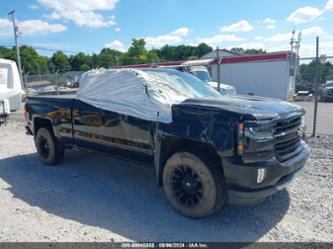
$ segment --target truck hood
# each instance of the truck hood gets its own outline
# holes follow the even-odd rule
[[[223,96],[215,98],[188,99],[181,103],[181,105],[193,105],[214,108],[221,109],[227,111],[238,113],[245,116],[251,116],[258,120],[278,118],[287,116],[295,114],[295,113],[304,114],[305,112],[303,108],[297,105],[286,102],[281,100],[254,96],[238,95],[233,96],[229,96],[227,97]]]

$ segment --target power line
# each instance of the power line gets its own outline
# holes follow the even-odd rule
[[[78,51],[74,51],[59,49],[54,48],[50,48],[42,46],[36,46],[26,45],[24,46],[28,46],[33,48],[37,50],[52,51],[56,52],[57,51],[61,51],[65,53],[74,54],[81,53]]]
[[[22,47],[24,46],[33,48],[37,50],[52,51],[56,52],[57,51],[61,51],[65,53],[72,54],[76,54],[81,52],[77,51],[65,50],[62,49],[50,48],[42,46],[31,45],[23,44],[20,46]],[[16,45],[10,44],[0,43],[0,47],[1,46],[8,48],[11,48],[15,46]]]
[[[8,48],[11,48],[15,46],[11,44],[10,44],[0,43],[0,46]]]
[[[295,38],[295,30],[292,31],[292,36],[290,42],[291,48],[291,50],[293,53],[295,49],[296,57],[296,62],[294,68],[294,74],[295,80],[299,75],[300,71],[299,70],[299,60],[300,48],[300,44],[302,39],[302,35],[301,31],[298,32],[297,41]]]

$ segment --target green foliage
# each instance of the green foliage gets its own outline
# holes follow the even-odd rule
[[[81,65],[78,71],[87,71],[91,69],[91,68],[87,63],[86,65],[85,63]]]
[[[145,63],[147,55],[147,51],[145,48],[145,43],[144,39],[133,39],[132,42],[131,47],[129,48],[127,54],[126,52],[122,58],[122,64],[127,65],[140,64]]]
[[[46,73],[48,72],[48,67],[49,61],[48,57],[42,56],[39,55],[36,51],[36,50],[31,47],[26,46],[22,46],[20,49],[21,60],[23,73],[35,74]],[[3,58],[12,60],[16,61],[16,51],[14,47],[12,48],[0,47],[0,58]]]
[[[262,54],[266,53],[266,51],[262,49],[253,49],[255,48],[249,49],[244,49],[240,47],[234,47],[236,48],[232,48],[231,51],[234,52],[246,54],[252,55],[255,54]]]
[[[318,70],[318,66],[315,60],[313,60],[308,64],[304,64],[300,65],[300,75],[299,84],[308,85],[313,85],[316,81],[316,71]],[[329,80],[333,80],[333,66],[331,62],[327,61],[325,56],[321,56],[320,60],[319,69],[319,82],[322,84]]]
[[[14,47],[10,49],[2,46],[0,46],[0,58],[10,59],[11,60],[15,60],[16,62],[16,54],[15,49]]]
[[[182,60],[197,59],[213,50],[212,47],[211,47],[204,43],[202,43],[197,46],[198,47],[194,46],[186,45],[172,46],[166,45],[159,50],[158,53],[159,58],[164,61]]]
[[[22,68],[24,73],[28,73],[31,75],[53,73],[57,71],[61,72],[72,71],[86,71],[95,68],[111,68],[115,66],[139,64],[145,63],[150,64],[166,61],[171,61],[192,60],[197,59],[213,50],[213,48],[203,42],[197,46],[185,45],[172,46],[166,45],[159,49],[155,49],[147,50],[145,46],[146,44],[144,39],[133,39],[130,47],[127,52],[122,52],[109,48],[104,48],[98,53],[94,53],[91,55],[80,52],[80,53],[68,57],[67,55],[60,51],[55,52],[51,58],[44,56],[40,56],[34,48],[26,46],[21,47]],[[0,58],[8,58],[6,59],[16,60],[16,53],[15,48],[0,47]],[[232,48],[232,51],[251,54],[266,53],[266,51],[255,49]],[[328,71],[326,75],[330,75]]]
[[[147,50],[145,46],[146,44],[144,39],[133,39],[130,47],[127,52],[122,52],[109,48],[103,48],[97,55],[96,53],[89,55],[81,52],[75,55],[68,56],[60,51],[56,51],[51,58],[40,56],[34,48],[25,46],[21,47],[22,68],[24,73],[29,73],[30,75],[39,74],[53,73],[57,71],[62,72],[71,71],[86,71],[95,68],[112,68],[113,66],[126,65],[141,64],[145,63],[150,64],[157,63],[163,61],[197,59],[209,52],[213,49],[205,43],[202,43],[197,46],[182,45],[176,46],[171,46],[167,45],[160,49],[155,49]],[[9,49],[4,47],[0,47],[0,58],[5,58],[13,60],[16,60],[16,53],[14,48]]]
[[[48,57],[46,56],[40,56],[38,57],[39,65],[39,69],[38,74],[42,74],[49,73],[49,67],[50,61]]]
[[[145,63],[146,63],[150,64],[159,62],[159,58],[158,55],[157,50],[152,50],[148,51],[145,59]]]
[[[202,43],[198,45],[196,49],[195,53],[197,57],[201,57],[206,54],[212,51],[213,50],[212,47],[211,47],[205,43]]]
[[[246,53],[251,55],[256,54],[262,54],[266,53],[266,51],[262,49],[246,49],[245,52]]]
[[[93,68],[98,68],[100,67],[109,68],[113,66],[119,65],[119,61],[121,57],[122,53],[116,50],[108,48],[104,48],[100,51],[99,55],[93,55]]]
[[[28,73],[32,75],[44,73],[48,72],[48,61],[49,61],[47,57],[41,56],[36,52],[36,50],[31,47],[23,46],[20,50],[22,69],[24,73]]]
[[[53,71],[65,72],[70,70],[71,69],[71,65],[70,65],[68,56],[66,55],[61,51],[56,51],[51,58],[51,62],[54,67]]]
[[[74,71],[86,71],[90,69],[91,69],[92,65],[92,57],[89,55],[85,55],[85,54],[81,52],[75,55],[70,56],[69,61],[71,66],[71,70]],[[82,67],[85,68],[87,70],[81,70]],[[83,66],[84,64],[84,67]]]

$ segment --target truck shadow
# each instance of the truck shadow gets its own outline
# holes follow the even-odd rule
[[[131,240],[146,241],[242,241],[250,242],[258,240],[280,221],[288,210],[290,200],[288,192],[284,190],[276,194],[260,204],[250,207],[227,206],[219,213],[205,219],[197,220],[186,218],[173,211],[164,196],[163,190],[156,186],[154,173],[152,169],[119,160],[77,151],[66,152],[65,161],[57,166],[45,166],[40,163],[36,154],[21,155],[0,160],[0,177],[11,186],[7,189],[16,197],[32,206],[38,207],[47,212],[66,219],[70,219],[87,225],[102,227]]]

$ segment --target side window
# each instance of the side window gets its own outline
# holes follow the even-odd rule
[[[6,68],[0,68],[0,85],[4,84],[7,85],[7,82],[8,78],[7,80],[8,73],[8,69]]]

